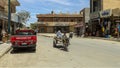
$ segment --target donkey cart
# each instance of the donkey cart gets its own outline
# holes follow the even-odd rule
[[[67,48],[69,44],[69,38],[68,38],[64,36],[61,37],[63,38],[54,37],[53,42],[53,47],[58,47],[59,45],[63,45],[61,46],[65,49],[63,50],[67,50]]]

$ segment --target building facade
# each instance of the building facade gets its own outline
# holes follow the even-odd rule
[[[114,28],[112,26],[116,27],[115,26],[117,21],[118,23],[120,19],[119,20],[120,12],[119,8],[120,9],[119,3],[120,5],[120,1],[118,0],[90,0],[90,17],[91,27],[90,25],[92,33],[92,34],[98,36],[103,36],[101,35],[106,34],[110,35],[112,32]],[[103,29],[105,30],[102,30]]]
[[[90,17],[89,18],[90,12],[90,8],[85,8],[82,10],[80,11],[83,12],[83,22],[88,23],[89,23]]]
[[[0,0],[0,33],[2,33],[2,31],[3,31],[7,32],[8,24],[8,0]],[[16,11],[16,6],[19,6],[20,5],[18,1],[16,0],[11,0],[11,4],[10,2],[11,6],[10,10],[11,8],[11,13],[15,13]],[[15,23],[11,21],[11,30],[12,32],[14,28],[12,27],[14,26],[13,23]],[[0,34],[0,38],[2,35],[2,34]],[[0,39],[1,41],[1,37]]]
[[[54,14],[52,11],[51,14],[39,14],[37,15],[38,21],[38,26],[39,32],[44,33],[52,33],[57,31],[60,30],[63,32],[65,31],[66,32],[74,31],[75,25],[78,23],[82,23],[83,19],[83,16],[80,14]]]
[[[90,15],[89,17],[90,13],[90,8],[85,8],[81,10],[80,13],[83,13],[83,19],[84,25],[82,29],[82,34],[86,35],[87,31],[87,26],[89,25]]]

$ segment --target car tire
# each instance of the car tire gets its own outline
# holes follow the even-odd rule
[[[13,48],[13,51],[16,51],[17,49],[18,48]]]
[[[33,47],[32,50],[33,51],[35,52],[36,51],[36,47]]]

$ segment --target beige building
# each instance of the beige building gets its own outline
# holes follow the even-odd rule
[[[7,26],[8,22],[8,0],[0,0],[0,34],[2,30],[5,30],[7,33],[8,24]],[[16,11],[16,6],[19,6],[20,5],[18,1],[19,0],[11,0],[11,4],[10,2],[11,6],[11,13],[15,13]],[[12,24],[15,23],[11,21],[11,27],[15,26]],[[1,33],[0,35],[1,37]],[[13,29],[13,28],[12,27],[12,29]]]
[[[120,8],[119,4],[120,6],[120,0],[90,0],[90,11],[91,13],[103,10],[112,9]]]
[[[74,31],[75,25],[78,23],[84,23],[82,22],[83,20],[83,15],[81,14],[62,14],[64,13],[60,14],[56,14],[53,12],[50,13],[52,14],[38,14],[37,16],[38,20],[38,24],[37,22],[38,26],[39,32],[44,33],[52,33],[57,31],[60,30],[63,32],[66,31],[67,32]]]
[[[104,27],[106,32],[105,34],[111,34],[113,30],[111,29],[115,29],[110,26],[115,26],[117,22],[118,23],[120,19],[120,8],[119,3],[120,5],[120,0],[90,0],[90,18],[91,26],[92,34],[93,32],[96,36],[100,36],[102,32],[100,32],[101,28]]]
[[[120,6],[120,0],[102,0],[103,2],[103,9],[101,10],[112,9],[120,8],[119,4]]]

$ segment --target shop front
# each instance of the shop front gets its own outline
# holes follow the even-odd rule
[[[1,35],[2,31],[2,20],[0,18],[0,42],[2,39],[2,33]]]
[[[7,15],[4,15],[6,14],[0,11],[0,41],[2,41],[3,34],[3,30],[6,34],[7,32]]]
[[[111,20],[112,16],[112,10],[111,9],[107,9],[109,10],[100,11],[100,18],[101,32],[101,36],[110,37],[111,33],[112,33],[112,29],[114,28],[110,27],[114,25],[112,22],[112,18]]]
[[[118,31],[117,34],[113,35],[116,37],[120,37],[120,8],[117,8],[112,10],[113,16],[112,14],[113,18],[112,16],[113,20],[112,18],[113,22],[114,24],[115,22],[115,28],[119,30]]]
[[[80,36],[82,36],[84,33],[84,27],[83,23],[79,23],[75,24],[75,35]]]
[[[120,9],[111,9],[113,10],[109,9],[107,10],[101,11],[100,14],[100,20],[102,28],[104,28],[104,31],[102,31],[103,35],[107,37],[114,36],[118,35],[116,34],[117,28],[117,24],[120,24]]]
[[[90,16],[90,20],[91,26],[88,26],[89,30],[88,28],[89,31],[87,32],[92,32],[90,33],[94,36],[99,36],[100,30],[100,17],[99,12],[93,12],[95,13],[91,13]]]

